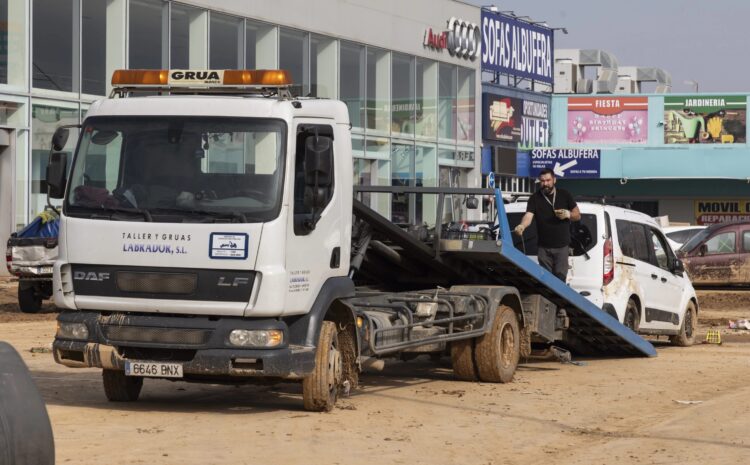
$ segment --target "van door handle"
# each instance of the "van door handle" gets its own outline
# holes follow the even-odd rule
[[[665,283],[667,282],[667,278],[663,277],[661,278],[661,282]]]
[[[659,277],[655,274],[651,274],[651,278],[653,279],[657,279]]]

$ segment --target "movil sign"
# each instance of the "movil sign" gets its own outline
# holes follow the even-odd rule
[[[459,58],[474,60],[480,55],[481,33],[480,29],[477,24],[468,22],[464,20],[453,17],[447,21],[448,28],[446,31],[434,32],[431,27],[425,30],[423,45],[430,48],[437,50],[447,49],[450,55]]]

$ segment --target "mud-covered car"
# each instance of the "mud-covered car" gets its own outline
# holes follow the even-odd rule
[[[693,284],[699,286],[750,286],[750,222],[739,222],[713,225],[700,232],[683,245],[678,252],[691,279]]]

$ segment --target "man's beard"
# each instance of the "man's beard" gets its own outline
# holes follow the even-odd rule
[[[554,189],[554,185],[552,186],[546,186],[542,187],[543,192],[548,195],[553,193]]]

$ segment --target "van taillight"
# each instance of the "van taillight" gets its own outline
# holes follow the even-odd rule
[[[604,244],[603,255],[603,284],[606,285],[613,281],[614,275],[614,260],[612,240],[611,238],[607,238]]]

